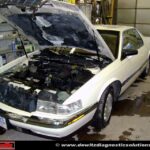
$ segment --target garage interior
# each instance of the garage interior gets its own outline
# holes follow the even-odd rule
[[[149,131],[150,123],[150,75],[143,79],[138,78],[126,91],[119,99],[121,100],[115,104],[111,120],[108,126],[101,131],[100,132],[96,131],[92,125],[88,124],[78,131],[74,133],[70,136],[62,140],[65,141],[141,141],[150,140],[150,129]],[[100,25],[104,24],[115,25],[123,25],[136,27],[138,30],[150,39],[150,0],[88,0],[77,0],[79,1],[71,0],[63,0],[68,3],[77,4],[80,9],[84,12],[87,17],[93,24]],[[52,141],[56,139],[33,134],[18,128],[6,131],[6,133],[0,136],[0,140],[30,141]],[[3,47],[9,43],[5,43],[1,38],[1,35],[5,33],[7,38],[8,38],[7,32],[13,32],[13,29],[9,26],[3,24],[3,20],[4,19],[0,18],[0,55],[0,66],[6,65],[6,58],[9,62],[23,55],[19,50],[17,56],[13,57],[8,54],[6,56],[6,50],[4,51]],[[23,40],[27,42],[28,52],[34,51],[35,47],[25,39]]]

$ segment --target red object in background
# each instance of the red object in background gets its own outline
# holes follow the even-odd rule
[[[0,141],[0,150],[15,150],[15,142],[7,141]]]

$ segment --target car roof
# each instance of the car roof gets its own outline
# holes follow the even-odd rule
[[[134,27],[129,26],[117,25],[94,25],[96,29],[103,30],[108,30],[115,31],[122,32],[126,30],[134,28]]]

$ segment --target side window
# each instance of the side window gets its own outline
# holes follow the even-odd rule
[[[143,41],[138,32],[134,29],[130,29],[130,30],[125,31],[123,37],[123,49],[138,49],[143,46]]]
[[[98,31],[108,46],[115,57],[116,59],[118,56],[119,47],[120,37],[120,33],[117,31],[113,31],[109,30],[111,31],[107,30],[98,30]]]

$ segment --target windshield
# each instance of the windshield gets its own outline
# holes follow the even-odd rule
[[[118,57],[119,45],[119,32],[118,31],[104,30],[98,30],[98,31],[101,35],[108,46],[112,52],[116,59]]]
[[[68,46],[72,46],[84,48],[92,50],[96,50],[97,49],[97,45],[92,35],[91,36],[83,23],[78,16],[74,16],[73,14],[63,14],[43,13],[35,13],[34,18],[32,14],[16,14],[8,16],[9,21],[10,20],[18,26],[28,35],[33,37],[37,40],[39,45],[45,46],[47,45]]]

